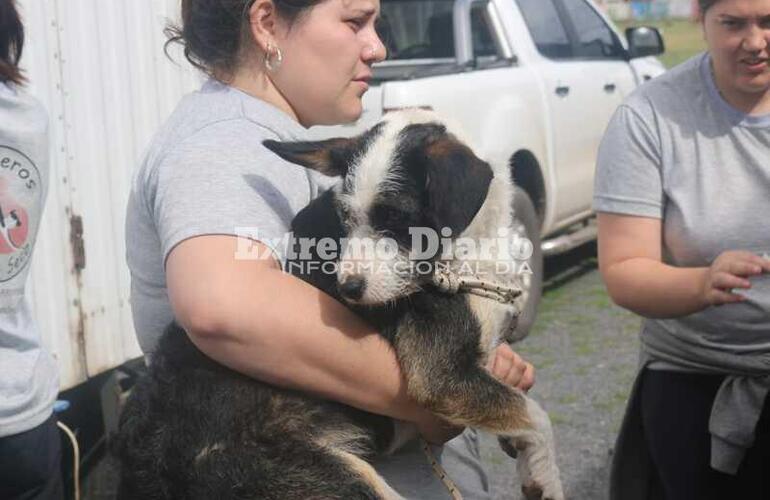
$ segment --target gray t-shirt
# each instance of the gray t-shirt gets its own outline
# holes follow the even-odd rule
[[[145,353],[151,354],[164,328],[173,318],[166,287],[165,260],[175,245],[191,237],[210,234],[247,235],[269,245],[281,260],[285,257],[280,241],[288,234],[292,218],[329,184],[329,180],[304,168],[284,161],[262,146],[262,140],[302,140],[308,136],[307,130],[276,108],[228,86],[210,80],[199,91],[185,97],[156,136],[134,178],[127,211],[126,234],[128,263],[131,274],[131,300],[134,322],[140,346]],[[414,443],[395,455],[378,460],[376,467],[396,489],[411,498],[423,500],[449,498],[445,488],[433,473],[419,446]],[[473,434],[468,433],[452,441],[442,455],[440,449],[436,449],[455,482],[469,500],[488,498],[486,477],[478,462],[478,451]]]
[[[261,145],[263,140],[301,140],[307,132],[304,128],[278,109],[228,86],[210,81],[199,91],[185,97],[156,136],[134,178],[128,204],[126,225],[127,259],[131,274],[131,301],[134,323],[140,346],[145,353],[152,353],[163,330],[174,319],[166,288],[165,261],[170,251],[183,240],[196,236],[211,234],[234,235],[248,234],[265,243],[284,237],[295,214],[319,193],[316,174],[304,168],[284,161]]]
[[[48,129],[47,114],[37,101],[14,85],[0,82],[0,437],[21,433],[36,427],[49,417],[59,388],[58,369],[51,355],[42,346],[41,337],[31,313],[29,300],[25,293],[31,259],[47,193],[49,168]]]
[[[609,125],[599,152],[594,199],[595,211],[662,218],[663,261],[681,267],[708,266],[722,251],[740,249],[770,254],[770,116],[749,116],[735,109],[720,96],[713,79],[708,54],[700,54],[636,90],[616,112]],[[770,350],[770,276],[751,278],[753,288],[745,294],[749,299],[742,303],[714,307],[683,317],[672,319],[645,319],[642,335],[644,343],[645,332],[653,328],[699,347],[742,354]]]

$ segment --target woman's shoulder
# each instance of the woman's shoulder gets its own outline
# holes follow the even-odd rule
[[[168,120],[167,125],[187,135],[203,136],[230,131],[253,134],[256,138],[286,140],[305,138],[306,131],[301,125],[277,108],[234,87],[209,79],[199,90],[188,95],[183,98]],[[248,136],[240,136],[241,141]]]
[[[0,82],[0,128],[5,132],[15,131],[20,132],[45,134],[47,129],[48,117],[46,110],[40,101],[23,88],[8,82]]]
[[[644,116],[657,109],[664,110],[678,109],[692,101],[703,92],[704,86],[700,68],[707,53],[700,53],[675,66],[659,76],[648,81],[641,85],[625,99],[623,105]]]
[[[184,97],[153,138],[146,154],[141,168],[149,173],[175,159],[187,162],[208,162],[223,159],[235,160],[240,159],[255,161],[271,153],[261,145],[265,139],[282,140],[301,139],[304,129],[281,112],[257,99],[220,83],[209,81],[199,90]]]
[[[0,82],[0,159],[7,163],[9,157],[18,159],[22,158],[31,163],[40,174],[47,175],[49,159],[48,115],[43,105],[33,96],[20,87],[10,84]]]

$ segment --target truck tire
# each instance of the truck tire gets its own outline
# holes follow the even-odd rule
[[[514,214],[513,229],[516,234],[531,241],[533,247],[533,251],[528,263],[533,273],[518,274],[519,281],[523,289],[523,293],[520,303],[521,311],[516,328],[509,333],[507,340],[511,342],[519,341],[528,335],[534,323],[542,293],[543,281],[543,259],[540,234],[540,222],[534,205],[528,193],[516,185],[514,191]]]

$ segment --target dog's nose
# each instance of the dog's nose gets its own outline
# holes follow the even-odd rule
[[[362,297],[365,287],[365,282],[364,278],[356,276],[348,278],[338,286],[340,292],[343,297],[352,300],[357,300]]]

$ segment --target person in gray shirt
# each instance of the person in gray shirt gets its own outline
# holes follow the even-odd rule
[[[262,146],[263,140],[300,140],[308,137],[307,126],[352,122],[362,114],[361,98],[368,87],[372,64],[385,58],[385,49],[374,28],[379,11],[378,0],[237,0],[226,2],[183,0],[181,25],[170,40],[182,43],[189,60],[212,78],[200,90],[184,98],[153,140],[133,180],[126,220],[127,259],[131,275],[131,305],[139,344],[150,360],[164,327],[175,318],[199,348],[211,358],[241,373],[276,385],[303,390],[372,412],[416,423],[425,438],[438,446],[457,434],[409,398],[392,349],[374,330],[341,304],[311,286],[281,271],[282,246],[276,243],[288,233],[291,219],[330,183],[305,169],[284,161]],[[395,454],[377,460],[375,467],[403,497],[422,500],[450,498],[446,486],[435,474],[418,442],[412,442]],[[480,465],[476,435],[466,432],[434,451],[466,499],[488,498],[488,482]],[[533,384],[533,367],[506,347],[498,348],[491,371],[502,381],[526,390]]]
[[[770,163],[770,0],[700,0],[701,21],[708,49],[638,89],[620,106],[608,127],[599,152],[594,203],[599,218],[599,266],[613,301],[643,316],[641,335],[641,370],[631,396],[614,457],[611,486],[611,500],[662,499],[770,499],[770,399]]]
[[[24,32],[20,17],[13,1],[2,1],[0,5],[0,497],[4,500],[37,499],[54,500],[63,498],[60,437],[53,411],[53,405],[59,390],[58,368],[52,356],[42,344],[39,330],[32,314],[31,302],[25,293],[33,253],[47,193],[49,172],[48,117],[41,104],[23,90],[25,80],[18,65],[23,50]]]

